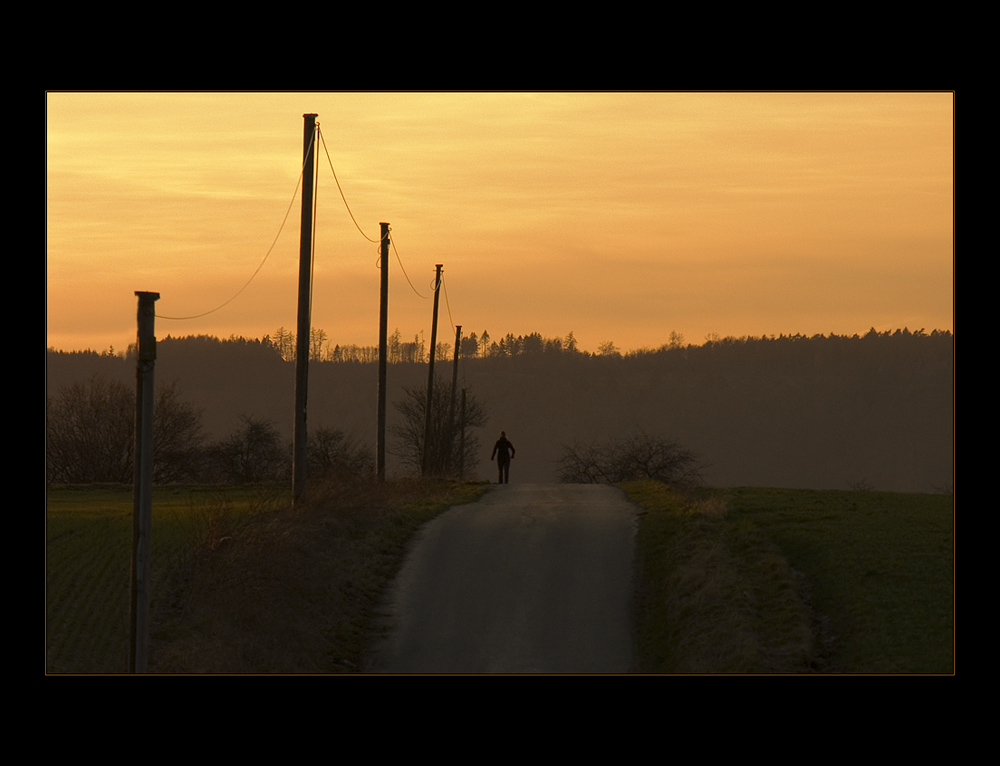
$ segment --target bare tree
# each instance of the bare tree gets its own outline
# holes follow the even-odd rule
[[[564,454],[560,461],[560,480],[565,483],[610,483],[614,481],[609,474],[610,466],[603,447],[595,443],[583,444],[578,442],[564,447]]]
[[[319,478],[351,478],[373,475],[375,466],[374,456],[372,450],[357,443],[345,435],[342,431],[330,428],[320,428],[308,434],[308,457],[310,474]]]
[[[317,328],[313,328],[310,332],[310,345],[309,356],[310,360],[319,361],[324,359],[324,350],[328,345],[328,338],[327,334],[324,330]]]
[[[639,432],[618,440],[566,446],[560,464],[560,480],[569,483],[614,483],[633,480],[655,480],[679,488],[695,486],[700,482],[700,467],[694,454],[673,441]]]
[[[292,361],[295,357],[295,337],[294,333],[280,326],[272,335],[268,336],[271,344],[277,349],[282,358],[286,361]]]
[[[179,387],[175,382],[158,389],[155,405],[153,432],[154,444],[153,481],[160,484],[182,481],[194,478],[200,474],[204,459],[202,425],[202,413],[191,404],[182,400]]]
[[[46,473],[48,481],[74,483],[108,482],[127,483],[133,479],[133,464],[135,405],[134,394],[125,384],[96,376],[87,383],[78,382],[60,389],[54,397],[47,400],[46,443]]]
[[[289,478],[291,463],[291,448],[282,445],[280,434],[272,422],[244,414],[239,417],[239,425],[224,439],[213,447],[214,464],[221,479],[240,484],[283,480]]]
[[[621,356],[619,348],[613,343],[615,342],[609,340],[600,344],[598,348],[598,354],[602,356]]]
[[[684,335],[675,331],[671,331],[666,348],[673,349],[679,349],[684,347]]]
[[[431,432],[428,462],[430,473],[437,476],[457,475],[461,465],[465,471],[473,470],[478,462],[479,442],[472,430],[486,424],[488,417],[485,409],[474,396],[467,394],[464,424],[457,404],[455,418],[451,418],[451,398],[450,387],[437,380],[434,385],[432,407]],[[403,464],[416,473],[421,473],[423,466],[427,392],[425,388],[404,389],[404,398],[395,404],[395,408],[401,417],[400,421],[389,429],[396,440],[391,452],[402,460]],[[465,429],[464,452],[462,448],[462,425]]]
[[[123,383],[96,376],[86,383],[78,382],[60,389],[55,396],[47,400],[46,425],[46,474],[48,482],[83,483],[103,482],[128,483],[133,480],[135,425],[135,392]],[[194,477],[200,467],[202,436],[201,412],[182,400],[176,383],[157,388],[153,428],[154,448],[154,482],[163,483]]]

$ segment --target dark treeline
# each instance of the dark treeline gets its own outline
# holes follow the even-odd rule
[[[508,357],[524,354],[557,353],[580,353],[572,331],[564,338],[543,338],[538,332],[519,337],[509,334],[494,341],[486,330],[481,335],[473,332],[461,338],[461,356],[465,358]],[[293,362],[296,356],[296,335],[291,331],[281,327],[260,339],[250,339],[234,335],[224,340],[211,336],[165,337],[164,342],[179,340],[191,345],[200,344],[202,348],[218,348],[224,343],[230,351],[237,349],[242,353],[257,353]],[[318,328],[310,332],[309,356],[312,361],[362,363],[379,361],[379,347],[375,345],[341,344],[331,341],[325,330]],[[387,339],[387,359],[389,363],[427,362],[427,345],[419,333],[410,341],[404,341],[398,327]],[[105,351],[62,352],[82,357],[101,358],[117,357],[128,358],[134,354],[134,347],[130,346],[126,351],[116,353],[112,347]],[[437,359],[447,360],[453,358],[453,345],[447,341],[437,342]],[[614,348],[613,344],[607,343],[602,348]]]
[[[545,338],[537,332],[522,336],[506,335],[494,341],[485,329],[480,335],[472,331],[461,338],[461,357],[469,358],[510,357],[525,354],[580,353],[577,342],[572,331],[564,338]],[[323,329],[313,329],[310,338],[310,359],[316,361],[375,363],[379,357],[379,347],[375,345],[341,344],[331,341]],[[392,364],[427,362],[427,345],[419,333],[410,341],[404,340],[398,327],[387,339],[387,361]],[[259,341],[248,341],[242,338],[230,338],[231,343],[258,343],[287,361],[294,360],[296,353],[296,339],[294,333],[282,327]],[[436,359],[445,360],[453,358],[453,343],[442,341],[436,344]],[[604,344],[605,350],[614,344]]]
[[[517,448],[511,481],[554,481],[566,445],[646,432],[674,440],[700,457],[706,484],[846,489],[851,487],[924,492],[951,489],[954,457],[954,336],[948,331],[870,331],[865,335],[713,338],[700,345],[685,344],[675,333],[662,347],[621,352],[609,341],[595,353],[580,351],[572,335],[549,340],[536,333],[492,339],[487,333],[463,339],[458,385],[474,393],[490,418],[480,441],[489,446],[503,429]],[[247,415],[272,422],[290,439],[295,368],[276,334],[263,339],[195,337],[161,339],[158,343],[156,385],[169,385],[201,412],[208,436],[223,438]],[[331,344],[313,343],[316,362],[310,366],[309,429],[335,429],[358,443],[375,443],[377,351],[326,353]],[[51,398],[60,388],[98,376],[134,386],[135,365],[129,354],[47,351],[47,392]],[[405,353],[397,330],[397,356],[389,349],[389,426],[394,426],[393,404],[426,384],[426,352],[418,336]],[[437,359],[452,361],[451,347],[439,345]],[[450,386],[451,366],[438,368]]]

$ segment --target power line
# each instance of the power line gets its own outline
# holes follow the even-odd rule
[[[322,146],[327,157],[330,168],[344,204],[351,219],[354,224],[363,237],[371,242],[381,245],[381,235],[377,240],[367,236],[361,228],[351,210],[338,178],[328,150],[322,130],[318,129]],[[422,295],[414,286],[409,278],[401,259],[396,248],[394,238],[390,238],[391,246],[406,280],[415,294],[419,297],[426,299],[430,296]],[[381,269],[381,253],[377,260],[380,264]]]
[[[444,291],[446,302],[446,307],[448,312],[449,318],[452,327],[452,331],[456,329],[452,317],[450,307],[450,303],[448,297],[448,292],[446,282],[442,278],[442,286],[444,287]]]
[[[412,282],[409,278],[404,267],[395,245],[395,241],[394,238],[390,238],[390,245],[391,243],[395,255],[406,280],[413,291],[418,297],[425,299],[430,297],[422,294],[415,288]]]
[[[233,295],[223,303],[208,311],[196,315],[173,317],[156,314],[157,318],[169,320],[189,320],[204,317],[221,309],[230,303],[243,292],[256,277],[270,256],[282,232],[297,195],[304,174],[305,164],[303,163],[292,197],[278,231],[272,243],[258,267],[244,285]]]
[[[298,193],[306,166],[303,164],[296,186],[276,235],[261,262],[244,285],[228,299],[214,308],[198,314],[186,316],[171,316],[157,315],[157,318],[168,320],[190,320],[200,318],[219,311],[242,294],[259,273],[273,251],[284,228]],[[314,146],[317,134],[327,157],[330,168],[342,200],[353,223],[364,238],[373,243],[381,245],[381,237],[374,239],[366,235],[359,225],[351,209],[337,175],[321,129],[318,122],[312,139]],[[394,238],[390,238],[390,243],[404,277],[415,295],[423,299],[430,298],[418,291],[409,277],[396,247]],[[314,222],[317,208],[317,197],[318,177],[314,182]],[[454,323],[451,317],[450,306],[447,299],[447,288],[445,288],[446,302],[449,313],[449,319],[454,330]],[[310,269],[314,269],[315,259],[315,246],[312,248]],[[315,225],[311,236],[315,244]],[[381,252],[376,262],[381,266]],[[310,306],[313,298],[310,294]]]
[[[346,209],[356,227],[365,239],[367,239],[371,242],[376,243],[380,243],[380,238],[373,239],[367,236],[358,224],[353,214],[347,201],[338,179],[329,153],[325,143],[325,139],[321,130],[317,129],[320,135],[320,139],[327,157],[335,181],[339,190]]]

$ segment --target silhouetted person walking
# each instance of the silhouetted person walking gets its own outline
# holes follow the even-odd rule
[[[511,442],[506,439],[505,432],[501,432],[500,439],[496,442],[491,457],[491,462],[496,456],[499,472],[499,483],[503,484],[508,483],[510,462],[514,456],[515,450]]]

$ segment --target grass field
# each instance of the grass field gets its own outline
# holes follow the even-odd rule
[[[833,641],[835,669],[856,673],[954,673],[954,567],[953,544],[954,506],[951,495],[886,493],[882,492],[743,490],[726,493],[735,516],[750,520],[777,544],[791,565],[806,577],[814,606],[825,619]]]
[[[638,633],[641,671],[671,673],[768,673],[949,674],[954,672],[954,616],[953,497],[944,495],[769,489],[710,490],[685,499],[672,494],[660,485],[638,484],[625,486],[632,498],[647,509],[640,524],[638,554],[641,566]]]
[[[51,673],[124,673],[128,665],[129,602],[133,497],[130,486],[98,485],[85,487],[48,489],[46,501],[46,670]],[[186,487],[159,489],[155,492],[153,550],[153,592],[162,592],[166,578],[201,545],[215,545],[236,523],[287,501],[287,491],[263,487]]]
[[[359,670],[365,649],[367,618],[401,558],[406,541],[421,524],[448,507],[479,498],[485,487],[437,482],[392,482],[380,487],[369,484],[332,486],[322,500],[292,512],[287,489],[268,487],[177,487],[155,489],[153,507],[153,631],[149,671],[170,673],[351,672]],[[48,673],[110,674],[127,672],[132,509],[131,487],[50,488],[46,508],[46,669]]]
[[[637,538],[637,671],[647,673],[954,673],[954,616],[953,501],[952,496],[767,489],[707,490],[682,498],[656,483],[625,485],[631,498],[644,507]],[[346,673],[363,671],[371,613],[399,564],[407,541],[419,526],[449,506],[476,500],[484,486],[416,482],[337,487],[303,510],[290,511],[286,490],[260,487],[187,487],[155,490],[153,547],[154,637],[150,671],[165,673]],[[132,493],[129,487],[50,488],[46,508],[46,673],[110,674],[127,672]]]

